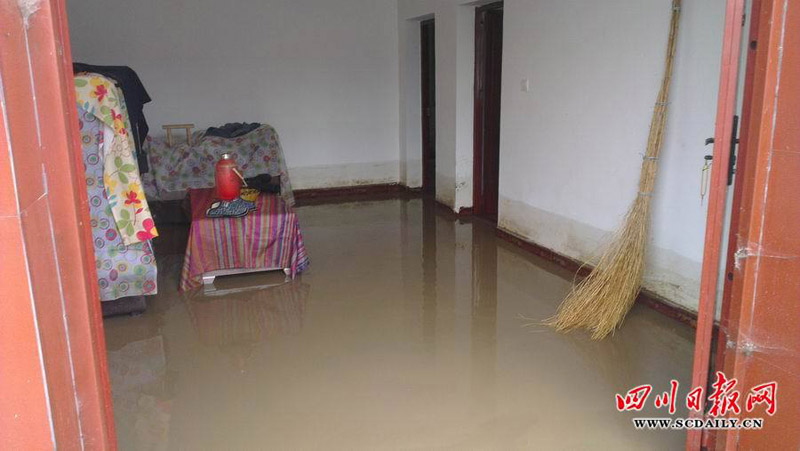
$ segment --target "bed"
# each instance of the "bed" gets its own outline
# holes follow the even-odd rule
[[[144,188],[149,199],[162,201],[179,200],[184,199],[189,189],[211,188],[215,185],[214,178],[215,165],[223,153],[231,153],[246,177],[252,177],[266,173],[280,180],[281,195],[289,206],[294,206],[294,198],[278,134],[272,126],[264,124],[249,133],[235,138],[224,138],[205,135],[205,130],[192,133],[191,146],[187,142],[175,143],[170,147],[165,138],[147,138],[145,148],[151,170],[144,177]]]
[[[100,296],[105,313],[129,313],[145,308],[142,296],[157,294],[157,268],[151,240],[158,235],[141,185],[139,169],[136,162],[127,111],[121,91],[112,80],[97,74],[84,73],[74,76],[81,142],[90,212],[90,220],[95,256]],[[120,300],[129,300],[128,306],[119,304]]]

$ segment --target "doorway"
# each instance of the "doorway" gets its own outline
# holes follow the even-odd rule
[[[476,11],[475,42],[475,82],[474,121],[473,204],[474,214],[495,221],[497,220],[498,206],[500,125],[503,35],[503,1],[479,7]]]
[[[436,79],[435,56],[435,22],[433,18],[421,22],[421,90],[422,100],[421,104],[422,110],[422,185],[424,194],[435,195],[436,140]]]

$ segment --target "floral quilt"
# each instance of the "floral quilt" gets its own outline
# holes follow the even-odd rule
[[[109,207],[123,243],[127,245],[144,242],[158,236],[142,186],[134,151],[135,147],[133,138],[129,132],[130,126],[127,110],[122,93],[112,80],[97,74],[88,73],[75,76],[76,97],[78,108],[92,115],[105,125],[103,145],[103,182]]]
[[[204,131],[195,132],[192,137],[193,146],[189,146],[186,142],[174,143],[170,148],[163,138],[148,138],[145,146],[150,164],[154,185],[148,188],[150,192],[156,191],[157,198],[167,199],[166,193],[184,192],[188,189],[210,188],[215,186],[215,165],[223,153],[231,153],[246,178],[266,173],[281,177],[281,195],[289,206],[294,205],[294,198],[284,157],[278,134],[272,126],[263,125],[247,134],[236,138],[206,137]]]
[[[103,183],[105,166],[103,144],[108,128],[94,115],[79,108],[79,122],[81,133],[82,149],[90,211],[90,220],[101,301],[108,301],[124,297],[157,294],[157,268],[151,244],[149,240],[127,245],[123,241],[117,225],[112,217],[110,204]],[[151,226],[152,219],[146,219],[145,227]]]

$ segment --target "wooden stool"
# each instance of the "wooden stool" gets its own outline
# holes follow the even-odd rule
[[[172,147],[173,142],[172,135],[172,131],[175,129],[184,129],[186,134],[186,140],[188,145],[191,146],[191,131],[194,127],[194,124],[171,124],[169,125],[163,125],[162,128],[166,131],[167,141],[168,146]]]

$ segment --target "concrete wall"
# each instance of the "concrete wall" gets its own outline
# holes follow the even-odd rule
[[[436,21],[436,118],[437,126],[436,149],[436,199],[456,210],[472,205],[473,105],[474,58],[474,15],[475,1],[468,4],[459,0],[398,0],[398,23],[400,50],[400,76],[401,157],[404,162],[401,178],[413,186],[421,186],[420,82],[419,21],[433,17]]]
[[[652,109],[662,76],[671,2],[663,0],[609,0],[595,3],[582,0],[505,0],[499,226],[524,238],[583,261],[592,261],[611,231],[615,230],[636,194],[641,158],[645,148]],[[645,287],[687,308],[696,309],[703,247],[706,208],[700,204],[700,172],[704,155],[712,150],[703,146],[704,138],[713,135],[725,0],[684,1],[667,135],[654,202],[652,237],[649,247]],[[418,19],[432,17],[437,20],[437,198],[455,210],[472,204],[472,111],[474,7],[481,3],[455,0],[398,0],[401,98],[401,155],[404,175],[410,184],[418,183],[419,150],[419,52]],[[530,91],[520,89],[523,78],[529,81]]]
[[[280,133],[295,189],[399,181],[397,0],[237,0],[233,1],[189,0],[69,0],[68,5],[73,54],[77,60],[90,63],[130,65],[138,72],[154,101],[144,109],[153,132],[159,134],[164,123],[194,122],[199,128],[234,121],[270,122]]]
[[[619,0],[595,2],[576,0],[544,1],[506,0],[500,180],[500,227],[581,261],[591,260],[609,232],[616,228],[637,192],[637,181],[653,106],[663,72],[670,2],[659,0]],[[685,307],[696,309],[704,238],[706,208],[700,204],[700,171],[704,155],[712,150],[703,146],[705,137],[713,136],[725,1],[684,1],[666,139],[655,196],[645,287]],[[530,79],[531,92],[521,92],[521,79]]]

